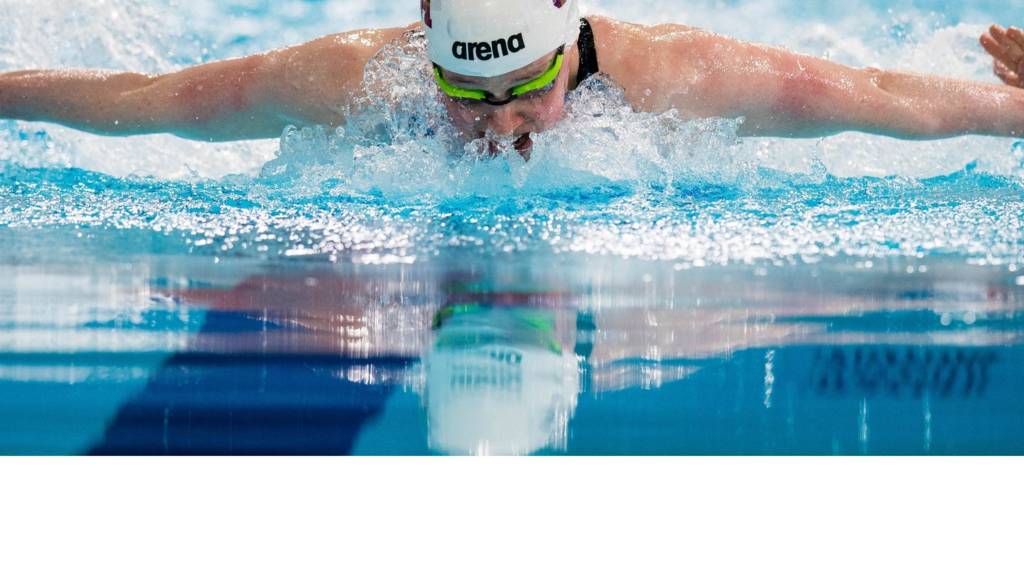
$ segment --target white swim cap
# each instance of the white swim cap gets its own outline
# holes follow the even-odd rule
[[[577,0],[421,0],[421,15],[428,42],[428,53],[431,60],[443,69],[468,76],[485,77],[498,76],[529,65],[562,46],[575,40],[579,26]]]
[[[557,345],[553,317],[548,322],[535,311],[516,309],[483,309],[451,317],[438,330],[435,343],[425,359],[429,443],[432,449],[451,454],[524,455],[549,447],[563,447],[567,439],[569,420],[575,409],[580,388],[576,354]]]

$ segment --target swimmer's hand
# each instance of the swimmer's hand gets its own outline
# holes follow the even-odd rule
[[[998,25],[993,25],[986,33],[981,36],[980,41],[987,52],[993,56],[994,60],[993,68],[994,72],[1005,84],[1024,89],[1024,31],[1018,28],[1013,27],[1006,29]]]

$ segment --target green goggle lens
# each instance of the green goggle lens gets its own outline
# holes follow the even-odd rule
[[[484,102],[494,105],[504,105],[520,97],[542,89],[554,82],[561,70],[564,59],[564,47],[559,49],[550,67],[541,75],[530,81],[512,88],[509,97],[503,100],[496,100],[485,90],[463,88],[453,85],[444,79],[440,67],[434,65],[434,76],[437,84],[443,93],[452,98],[471,100]]]

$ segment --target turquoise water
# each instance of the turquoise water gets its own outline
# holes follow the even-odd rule
[[[419,53],[386,51],[367,69],[367,80],[385,89],[341,131],[290,130],[277,142],[206,145],[162,137],[105,139],[40,124],[0,124],[0,454],[1018,454],[1024,451],[1021,322],[1024,293],[1024,144],[1010,139],[973,138],[911,143],[853,134],[812,141],[737,138],[735,121],[690,121],[629,112],[615,86],[595,80],[572,97],[564,125],[537,137],[529,164],[512,152],[488,159],[452,150]],[[0,1],[0,12],[15,32],[0,41],[0,67],[81,65],[154,70],[276,46],[336,30],[413,21],[416,7],[372,7],[347,2],[195,3],[187,35],[167,35],[189,12],[173,4],[94,0],[73,12]],[[1019,3],[861,3],[812,5],[781,1],[731,3],[655,2],[642,9],[623,2],[591,3],[593,9],[640,21],[676,19],[861,65],[885,65],[987,80],[989,71],[973,37],[990,21],[1013,22]],[[77,25],[56,43],[38,40],[70,22]]]

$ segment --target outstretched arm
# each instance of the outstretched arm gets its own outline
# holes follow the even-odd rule
[[[217,141],[278,137],[287,124],[317,124],[336,125],[343,121],[348,107],[360,93],[364,65],[383,44],[397,37],[404,29],[358,31],[322,38],[303,45],[249,57],[210,63],[159,76],[91,71],[57,70],[20,71],[0,74],[0,118],[52,122],[99,134],[126,135],[165,132],[196,140]]]
[[[653,110],[675,108],[697,117],[746,117],[741,129],[742,134],[793,137],[816,137],[852,130],[910,139],[928,139],[970,134],[1024,136],[1024,91],[1016,87],[869,68],[857,69],[821,59],[792,53],[782,49],[745,43],[701,31],[687,29],[657,36],[652,42],[660,45],[664,69],[650,94],[641,107]]]

